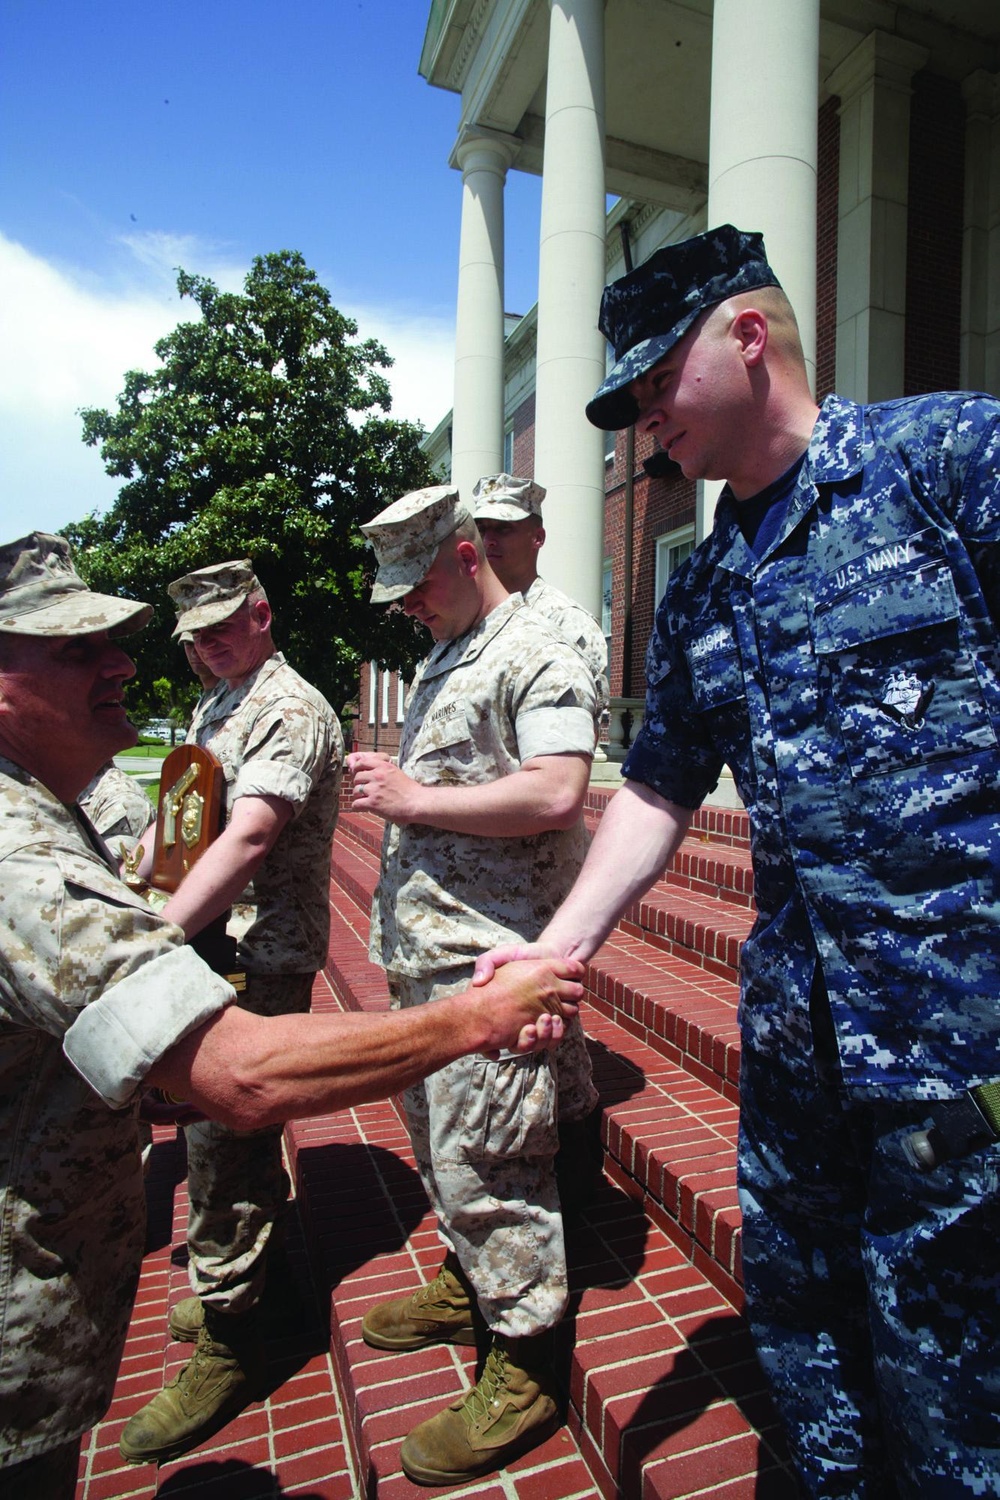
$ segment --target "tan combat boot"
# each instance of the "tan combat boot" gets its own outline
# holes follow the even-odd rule
[[[379,1304],[369,1309],[362,1323],[363,1338],[371,1347],[397,1351],[410,1351],[443,1342],[472,1346],[475,1342],[474,1315],[475,1297],[453,1252],[449,1251],[434,1279],[410,1295]]]
[[[549,1437],[560,1426],[559,1401],[552,1359],[552,1330],[532,1337],[515,1339],[495,1333],[483,1374],[472,1391],[414,1429],[402,1443],[401,1460],[405,1474],[416,1483],[432,1485],[458,1484],[501,1468]]]
[[[205,1307],[203,1323],[197,1334],[193,1356],[177,1376],[126,1424],[119,1443],[123,1458],[132,1463],[163,1462],[181,1455],[213,1435],[256,1397],[263,1385],[265,1359],[257,1331],[256,1314],[227,1318]]]
[[[168,1318],[168,1327],[172,1337],[181,1342],[196,1342],[200,1331],[204,1323],[204,1308],[200,1298],[195,1295],[181,1300],[170,1311]]]

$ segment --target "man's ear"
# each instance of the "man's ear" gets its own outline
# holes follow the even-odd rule
[[[456,554],[463,572],[470,578],[475,577],[479,570],[479,553],[474,543],[465,539],[458,541],[456,548]]]
[[[271,628],[273,617],[269,602],[266,598],[259,598],[252,601],[250,606],[251,612],[261,632],[265,633]]]
[[[540,525],[535,529],[533,536],[533,543],[536,553],[544,545],[546,538],[546,532],[544,526]]]
[[[749,368],[759,364],[767,347],[769,331],[766,315],[757,309],[750,307],[741,310],[733,320],[730,332],[738,341],[744,363]]]

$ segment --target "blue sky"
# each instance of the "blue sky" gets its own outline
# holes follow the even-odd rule
[[[97,0],[87,6],[52,0],[0,0],[0,140],[0,542],[33,527],[57,528],[111,502],[117,485],[105,475],[98,453],[80,441],[79,407],[113,404],[127,368],[154,366],[153,342],[192,311],[176,297],[173,268],[179,265],[237,289],[253,255],[285,248],[299,249],[364,336],[378,336],[397,360],[391,377],[395,413],[433,427],[451,405],[454,313],[462,179],[448,164],[459,116],[458,97],[430,87],[417,73],[430,0]],[[540,184],[513,172],[507,187],[506,307],[522,313],[535,302]]]

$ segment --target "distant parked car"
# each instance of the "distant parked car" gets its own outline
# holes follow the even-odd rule
[[[171,725],[170,721],[165,719],[157,719],[149,721],[140,732],[147,738],[156,738],[168,743],[171,739],[171,730],[176,727]],[[177,736],[183,739],[183,729],[175,729]]]

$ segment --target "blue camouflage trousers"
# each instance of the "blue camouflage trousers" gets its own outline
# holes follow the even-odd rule
[[[403,1096],[414,1155],[422,1181],[438,1219],[441,1238],[456,1253],[490,1328],[512,1337],[530,1336],[558,1323],[568,1300],[564,1234],[554,1167],[558,1141],[556,1118],[556,1069],[552,1052],[523,1055],[504,1054],[495,1062],[478,1055],[460,1058],[407,1090]],[[405,1008],[465,990],[471,982],[473,964],[418,978],[393,973],[389,977],[393,1006]]]
[[[900,1145],[904,1136],[928,1124],[928,1105],[917,1102],[857,1101],[819,1067],[811,1080],[743,1047],[739,1171],[747,1316],[805,1488],[814,1498],[936,1500],[1000,1494],[1000,1150],[992,1148],[921,1173],[907,1162]]]
[[[186,1127],[188,1167],[189,1216],[187,1234],[191,1290],[219,1312],[235,1316],[249,1312],[259,1301],[264,1285],[268,1244],[287,1199],[289,1182],[282,1163],[282,1124],[244,1133],[209,1120]],[[274,1016],[309,1012],[314,974],[292,975],[249,975],[239,1005],[259,1015]]]

